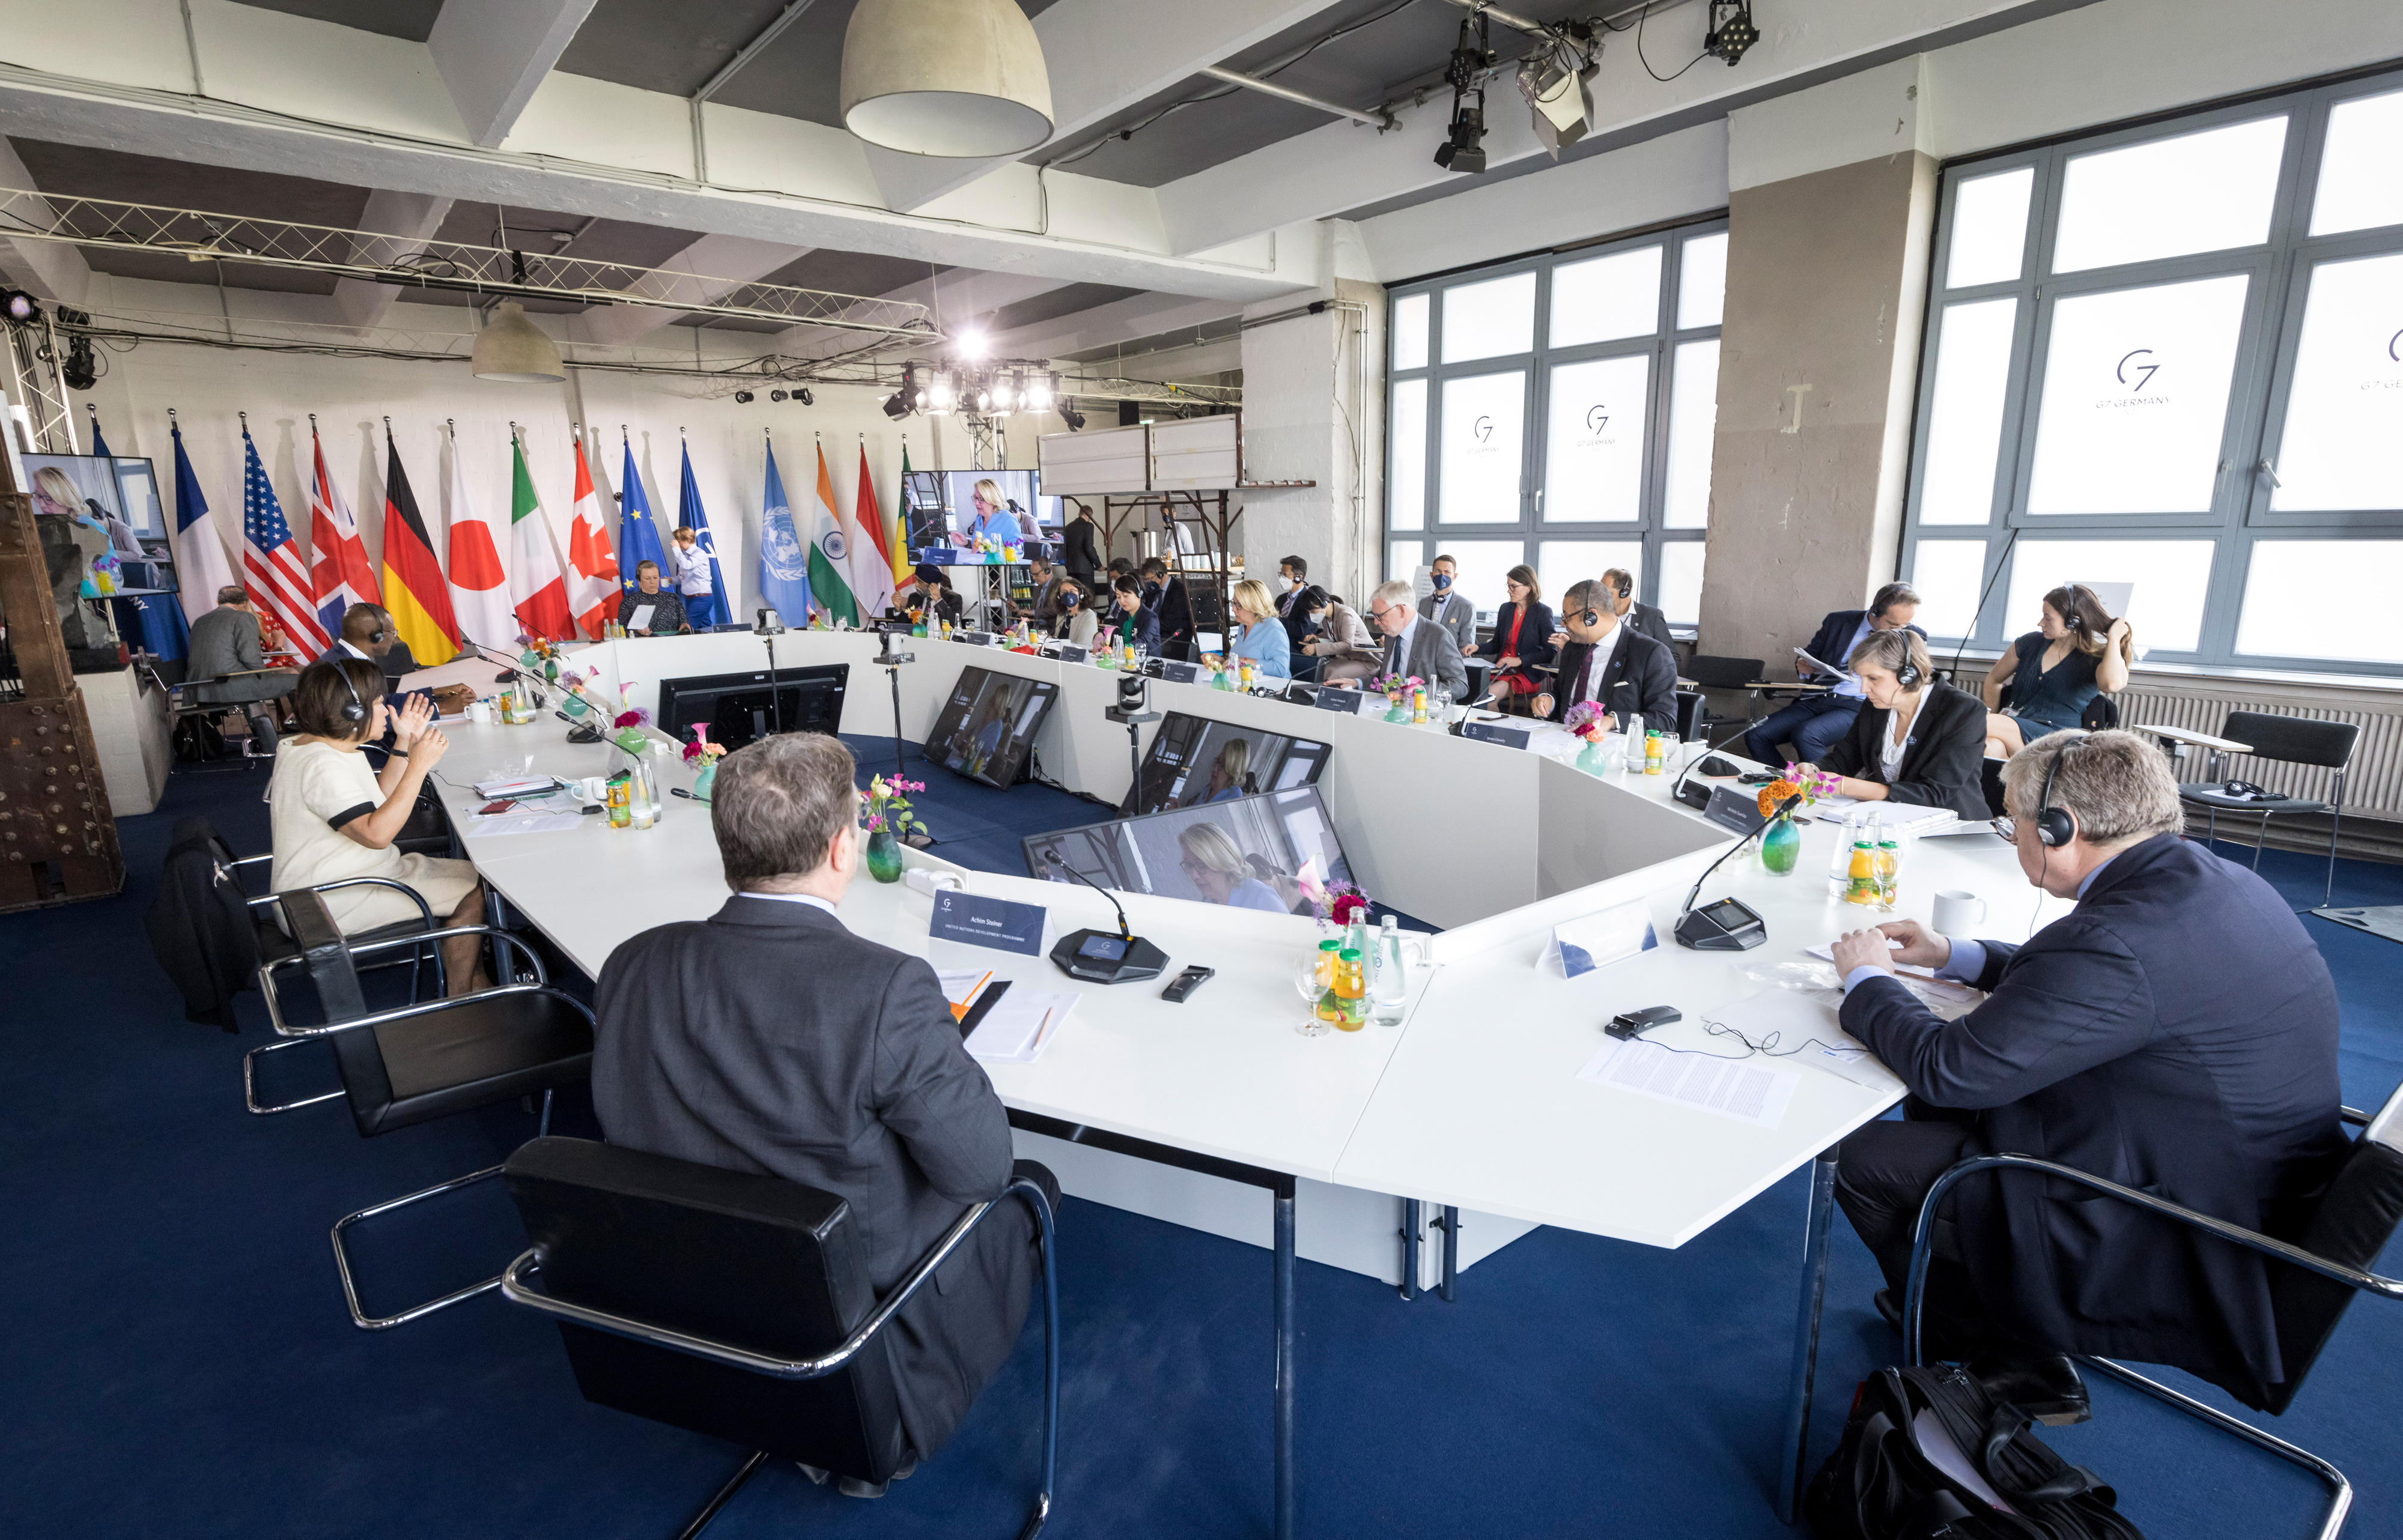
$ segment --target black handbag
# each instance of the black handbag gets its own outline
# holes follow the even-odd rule
[[[1993,1398],[1979,1380],[1956,1366],[1881,1368],[1860,1384],[1840,1444],[1813,1479],[1804,1498],[1804,1516],[1817,1540],[2144,1540],[2141,1532],[2116,1510],[2116,1494],[2090,1472],[2069,1464],[2030,1432],[2031,1419],[2014,1405]],[[1965,1481],[1945,1473],[1922,1447],[1922,1414],[1933,1420],[2005,1506],[1995,1506]]]

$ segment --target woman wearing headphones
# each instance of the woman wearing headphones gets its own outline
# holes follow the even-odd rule
[[[268,791],[272,836],[271,885],[277,893],[358,878],[382,879],[415,890],[445,927],[481,925],[484,906],[472,862],[400,853],[393,848],[431,770],[448,750],[445,735],[429,725],[434,707],[426,696],[413,695],[397,714],[383,704],[384,676],[371,661],[350,659],[314,663],[302,673],[292,695],[299,734],[280,743]],[[346,935],[423,918],[415,903],[390,888],[364,884],[323,895],[334,921]],[[450,995],[491,986],[479,962],[480,941],[468,936],[441,942]],[[391,728],[396,742],[380,775],[369,768],[361,749]]]
[[[1848,736],[1838,740],[1815,769],[1840,776],[1839,794],[1860,800],[1949,808],[1965,821],[1990,817],[1980,784],[1987,715],[1979,700],[1933,678],[1925,642],[1912,630],[1871,631],[1853,652],[1846,665],[1862,682],[1867,698]]]
[[[1987,756],[2006,759],[2035,740],[2049,732],[2083,727],[2083,712],[2099,693],[2116,694],[2127,688],[2134,650],[2128,620],[2110,617],[2093,590],[2080,584],[2063,584],[2043,595],[2040,630],[2022,635],[1998,659],[1983,683],[1983,698],[1989,709]]]

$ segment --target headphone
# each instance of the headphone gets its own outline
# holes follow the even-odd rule
[[[1908,657],[1896,672],[1896,677],[1898,687],[1906,691],[1914,690],[1921,685],[1923,677],[1922,672],[1916,664],[1909,660]]]
[[[354,725],[363,724],[368,719],[369,712],[350,678],[347,663],[347,659],[334,664],[351,698],[349,701],[339,708],[338,714],[345,722]]]
[[[2048,768],[2034,817],[2034,824],[2040,844],[2049,849],[2064,847],[2077,834],[2076,817],[2069,809],[2049,805],[2049,795],[2061,763],[2080,745],[2073,743],[2063,747],[2053,758]]]

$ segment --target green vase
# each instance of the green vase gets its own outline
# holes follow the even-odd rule
[[[1781,816],[1771,822],[1762,837],[1761,856],[1763,866],[1772,874],[1788,875],[1795,869],[1801,844],[1801,835],[1790,816]]]
[[[570,718],[580,718],[586,715],[590,709],[584,701],[578,694],[569,693],[563,696],[562,708]]]
[[[1576,768],[1587,773],[1598,776],[1605,774],[1607,770],[1607,751],[1602,740],[1597,739],[1588,742],[1578,755],[1576,761]]]
[[[1411,719],[1410,708],[1402,697],[1388,695],[1389,708],[1383,719],[1389,723],[1409,723]]]
[[[640,725],[624,728],[614,735],[612,742],[625,752],[639,758],[646,750],[650,739]]]
[[[696,800],[707,804],[711,799],[711,794],[717,770],[717,763],[714,760],[703,765],[697,773],[691,794]]]
[[[867,864],[871,876],[880,882],[890,883],[900,881],[904,870],[903,851],[890,829],[878,829],[870,832],[866,850]]]

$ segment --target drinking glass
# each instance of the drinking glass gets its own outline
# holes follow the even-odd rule
[[[1295,1028],[1299,1034],[1307,1037],[1327,1036],[1333,1029],[1330,1023],[1318,1020],[1316,1014],[1317,1004],[1327,986],[1320,977],[1320,953],[1314,949],[1302,954],[1296,962],[1293,972],[1293,985],[1305,1005],[1305,1019]]]
[[[1438,686],[1432,690],[1430,696],[1431,718],[1436,724],[1448,726],[1452,719],[1452,694],[1448,687]]]

